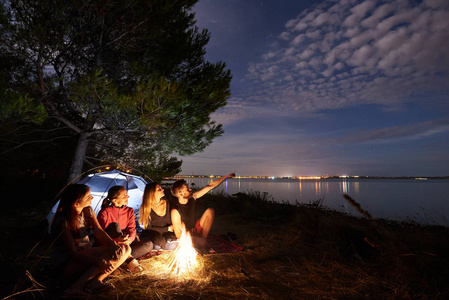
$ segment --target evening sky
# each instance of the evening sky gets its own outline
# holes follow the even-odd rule
[[[371,176],[445,176],[449,174],[449,0],[408,1],[350,0],[305,1],[281,0],[260,1],[250,0],[200,0],[194,9],[199,29],[207,28],[212,36],[207,48],[206,59],[212,62],[223,61],[232,72],[231,95],[227,106],[212,114],[212,119],[223,125],[225,133],[202,152],[183,158],[182,174],[224,174],[235,172],[239,175],[291,176],[350,175]]]

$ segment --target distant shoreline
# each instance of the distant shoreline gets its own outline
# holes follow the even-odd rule
[[[392,177],[384,176],[314,176],[284,177],[262,176],[237,176],[234,178],[241,179],[279,179],[302,180],[310,180],[333,179],[394,179],[398,179],[421,180],[449,180],[449,176],[396,176]],[[179,178],[218,178],[223,175],[176,175],[169,178],[162,179],[165,181],[173,181]]]

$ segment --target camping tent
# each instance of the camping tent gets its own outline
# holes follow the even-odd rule
[[[97,215],[101,207],[102,201],[107,196],[109,188],[116,185],[126,186],[125,187],[129,196],[128,202],[128,206],[134,209],[136,214],[138,213],[145,187],[147,182],[144,178],[117,170],[111,170],[113,171],[102,172],[91,174],[87,176],[78,182],[80,184],[85,184],[90,187],[93,198],[91,205]],[[59,199],[46,216],[49,225],[51,223],[59,205]]]

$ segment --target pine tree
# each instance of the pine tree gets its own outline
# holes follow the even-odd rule
[[[9,65],[2,73],[2,93],[7,93],[16,100],[5,103],[5,107],[14,110],[12,105],[22,99],[22,113],[10,113],[4,116],[2,122],[14,115],[16,122],[40,121],[46,117],[44,127],[52,130],[54,136],[70,136],[77,140],[70,169],[69,181],[81,173],[85,161],[95,164],[102,160],[146,168],[171,172],[164,168],[164,164],[172,165],[172,172],[180,172],[180,163],[172,154],[186,155],[201,151],[223,132],[221,125],[211,121],[210,114],[225,105],[230,93],[230,72],[222,62],[211,63],[204,60],[205,47],[209,40],[209,33],[196,27],[192,7],[198,0],[182,1],[146,0],[121,1],[81,0],[68,1],[54,0],[2,1],[0,41],[0,63]],[[30,113],[34,114],[35,119],[29,120]]]

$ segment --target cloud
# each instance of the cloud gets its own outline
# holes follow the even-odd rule
[[[262,104],[258,97],[249,97],[244,99],[240,98],[233,97],[228,100],[228,104],[224,107],[219,109],[211,115],[211,119],[217,123],[222,124],[225,126],[236,124],[241,121],[248,122],[252,120],[258,120],[271,117],[274,114],[281,117],[288,116],[288,112],[284,111],[281,111],[275,107],[266,104]]]
[[[338,1],[329,0],[299,14],[297,18],[286,21],[284,32],[279,33],[277,47],[263,56],[263,60],[249,64],[247,79],[258,85],[258,91],[253,95],[268,102],[272,102],[286,109],[301,111],[314,111],[324,109],[335,109],[362,104],[379,104],[389,107],[416,100],[418,95],[429,93],[442,95],[449,92],[449,30],[449,1],[429,0],[418,3],[410,3],[406,1],[396,1],[388,3],[378,0],[354,1]],[[432,98],[426,97],[427,105],[431,104]]]
[[[449,121],[445,120],[434,120],[430,121],[427,121],[405,126],[401,126],[381,128],[370,130],[363,130],[348,135],[342,138],[335,139],[329,143],[337,142],[341,144],[351,144],[374,143],[378,144],[381,143],[396,143],[413,140],[421,139],[449,132]]]

